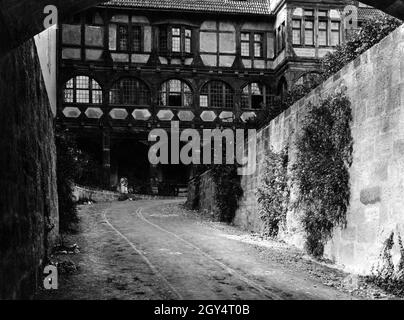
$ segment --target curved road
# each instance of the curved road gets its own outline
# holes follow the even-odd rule
[[[219,300],[224,299],[241,300],[264,299],[270,300],[285,299],[352,299],[352,297],[337,290],[326,286],[302,273],[294,271],[286,265],[276,261],[268,261],[262,257],[253,245],[237,241],[227,228],[217,228],[191,216],[183,214],[184,210],[178,206],[183,200],[144,200],[133,202],[118,202],[110,204],[98,204],[81,210],[82,226],[82,238],[77,241],[83,249],[76,262],[80,267],[80,273],[68,277],[60,286],[61,290],[52,298],[59,299],[195,299]]]

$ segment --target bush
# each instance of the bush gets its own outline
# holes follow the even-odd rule
[[[308,114],[304,119],[302,125],[302,134],[297,140],[297,157],[293,169],[294,184],[298,187],[299,193],[294,207],[304,213],[303,224],[307,235],[306,244],[308,252],[315,256],[322,256],[325,243],[331,238],[334,227],[346,224],[346,215],[350,201],[349,168],[352,163],[352,155],[353,143],[350,125],[352,118],[351,106],[348,98],[340,94],[325,99],[319,106],[310,105]]]
[[[321,66],[322,78],[325,80],[340,70],[346,65],[355,59],[360,55],[378,43],[402,24],[402,21],[388,15],[384,14],[365,21],[360,30],[352,35],[350,39],[344,44],[338,47],[334,53],[327,54],[322,60],[322,68]]]
[[[238,165],[215,165],[212,169],[212,173],[214,181],[216,185],[216,197],[217,205],[219,209],[219,221],[224,222],[231,223],[235,216],[236,211],[238,207],[240,198],[242,197],[243,191],[241,187],[240,181],[240,177],[237,172]]]
[[[73,200],[73,185],[76,184],[92,187],[100,187],[100,182],[102,178],[101,169],[99,165],[87,154],[78,148],[75,138],[65,132],[56,132],[57,164],[57,181],[59,208],[60,228],[61,232],[71,232],[75,230],[74,226],[78,221],[76,204]]]
[[[288,157],[287,148],[280,153],[276,153],[271,150],[267,153],[260,183],[257,192],[257,198],[259,206],[258,212],[260,217],[264,224],[263,231],[263,235],[267,237],[276,237],[278,234],[281,227],[285,222],[288,209],[290,194],[288,183]]]
[[[57,164],[57,185],[58,191],[59,213],[59,217],[60,231],[63,233],[73,231],[74,224],[78,222],[77,210],[76,205],[73,200],[73,191],[72,189],[74,181],[78,171],[78,166],[76,160],[76,152],[74,140],[69,136],[62,134],[56,134]]]
[[[402,24],[402,21],[388,15],[383,14],[370,19],[366,20],[360,30],[354,33],[346,43],[337,47],[335,51],[326,55],[320,62],[321,66],[317,77],[312,78],[304,84],[294,85],[289,90],[278,108],[273,108],[260,119],[256,123],[258,127],[262,127],[266,125],[280,114],[309,93],[319,85],[367,50],[378,43]]]
[[[390,236],[385,242],[384,247],[380,256],[380,262],[376,269],[372,271],[372,276],[367,277],[367,281],[376,285],[390,293],[404,298],[404,247],[403,242],[401,236],[397,233],[397,244],[400,250],[401,258],[399,262],[397,270],[395,268],[391,252],[395,243],[394,239],[396,234],[393,232]]]

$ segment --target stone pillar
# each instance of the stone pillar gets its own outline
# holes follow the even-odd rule
[[[111,187],[110,178],[111,180],[111,142],[110,131],[105,129],[102,133],[102,137],[103,159],[103,179],[105,188],[108,189]]]

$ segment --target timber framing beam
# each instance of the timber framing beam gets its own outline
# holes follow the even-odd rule
[[[48,5],[53,5],[58,8],[59,18],[63,19],[88,8],[107,1],[99,0],[0,0],[0,57],[12,49],[17,47],[37,34],[44,30],[44,20],[46,16],[43,9]]]
[[[105,2],[105,0],[0,0],[0,57],[9,51],[18,46],[42,31],[44,28],[43,23],[46,16],[43,9],[48,5],[53,5],[58,8],[59,18],[62,20],[78,12],[99,4]],[[360,0],[364,3],[375,7],[391,15],[404,20],[404,0]],[[347,1],[341,0],[342,3]]]

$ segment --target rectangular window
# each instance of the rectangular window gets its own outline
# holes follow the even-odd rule
[[[328,21],[319,21],[318,40],[318,45],[321,46],[327,46],[328,44]]]
[[[284,50],[286,45],[285,30],[285,22],[284,22],[278,27],[276,35],[276,39],[277,53],[279,53],[283,50]]]
[[[76,102],[79,103],[89,103],[89,90],[81,90],[77,89],[76,94]]]
[[[336,46],[340,44],[341,40],[341,35],[340,31],[341,27],[341,24],[342,23],[333,21],[332,23],[331,21],[331,46]]]
[[[185,52],[187,53],[191,53],[192,34],[192,31],[188,29],[185,29]]]
[[[314,44],[314,21],[312,20],[306,20],[305,23],[305,45],[313,46]]]
[[[310,9],[305,9],[304,11],[304,15],[306,16],[313,17],[314,15],[314,10]]]
[[[180,28],[172,28],[172,52],[181,52],[181,32]]]
[[[128,26],[119,26],[118,29],[118,37],[117,41],[118,45],[118,50],[123,51],[128,51]]]
[[[250,34],[248,33],[241,33],[241,53],[243,57],[250,57]]]
[[[141,52],[142,50],[141,46],[142,44],[142,36],[141,27],[139,26],[135,26],[133,27],[132,28],[132,51],[135,52]]]
[[[64,102],[69,103],[73,103],[74,101],[74,97],[73,99],[74,94],[74,90],[72,89],[65,89],[64,92]]]
[[[164,52],[163,53],[167,52],[168,48],[167,47],[167,29],[163,27],[164,28],[160,28],[159,33],[159,48],[160,52]]]
[[[301,45],[301,27],[302,23],[301,20],[299,20],[295,19],[294,21],[293,19],[293,28],[292,26],[293,32],[293,44],[296,45]]]
[[[92,93],[92,103],[97,104],[102,104],[103,99],[102,98],[102,91],[98,90],[93,90]]]
[[[328,15],[328,11],[324,10],[319,10],[318,12],[318,16],[321,17],[327,17]]]
[[[260,58],[263,57],[263,35],[261,34],[254,34],[254,57]]]
[[[201,95],[200,98],[200,106],[203,107],[208,107],[208,96],[206,95]]]

